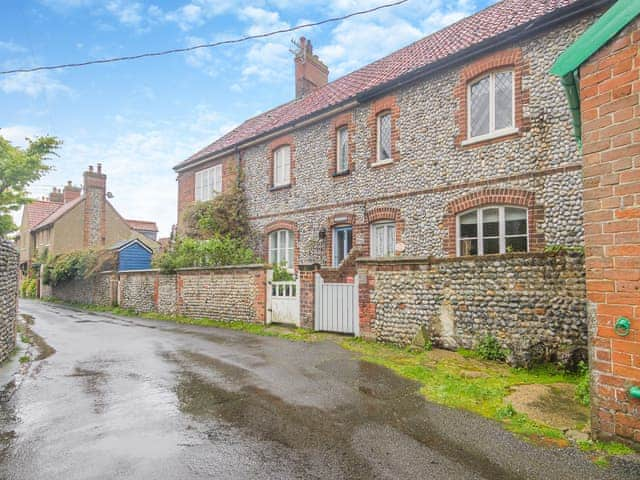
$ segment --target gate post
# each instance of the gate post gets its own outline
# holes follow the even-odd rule
[[[299,265],[298,271],[299,273],[299,290],[300,312],[300,326],[303,328],[314,329],[315,293],[315,275],[320,269],[320,265],[316,264],[312,264],[310,265]]]

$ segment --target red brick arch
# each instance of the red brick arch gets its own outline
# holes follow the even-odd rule
[[[444,224],[448,234],[445,240],[445,252],[450,256],[456,256],[456,219],[457,215],[468,210],[489,205],[498,205],[519,206],[527,209],[528,215],[529,239],[529,251],[534,252],[544,250],[544,235],[537,232],[537,224],[544,220],[544,208],[536,203],[536,194],[530,191],[502,188],[493,188],[472,192],[457,198],[450,202],[445,209]]]
[[[269,261],[269,234],[278,230],[288,230],[294,233],[294,269],[297,270],[299,261],[299,241],[300,237],[299,230],[297,223],[287,220],[277,220],[266,225],[263,230],[264,235],[263,238],[263,257],[266,263]]]

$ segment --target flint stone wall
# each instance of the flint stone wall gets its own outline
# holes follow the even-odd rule
[[[18,296],[18,254],[11,243],[6,241],[0,240],[0,364],[14,351],[16,340],[17,294]]]
[[[110,272],[97,274],[85,279],[75,279],[68,281],[59,283],[55,286],[51,286],[50,292],[52,297],[65,301],[70,302],[103,306],[110,306],[114,304],[114,296],[116,276]]]
[[[527,365],[537,360],[558,361],[565,363],[576,362],[584,356],[588,343],[585,275],[583,255],[578,253],[559,253],[555,254],[512,254],[488,257],[441,259],[408,259],[381,261],[362,260],[359,264],[359,276],[366,278],[372,314],[370,330],[377,340],[402,345],[410,344],[418,331],[423,326],[437,344],[451,348],[475,348],[484,336],[491,335],[512,352],[511,363]]]

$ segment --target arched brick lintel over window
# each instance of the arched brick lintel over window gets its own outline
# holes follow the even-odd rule
[[[376,222],[391,221],[395,222],[396,232],[396,243],[402,242],[405,223],[404,219],[402,218],[400,209],[392,207],[375,207],[368,210],[365,215],[366,224],[364,225],[361,233],[365,239],[365,244],[364,253],[366,256],[371,255],[371,225]]]
[[[480,207],[491,205],[498,205],[522,207],[527,209],[529,248],[529,252],[538,252],[544,250],[544,235],[537,232],[537,225],[544,220],[544,207],[536,204],[536,194],[530,191],[500,188],[482,190],[470,193],[455,199],[448,204],[445,211],[444,223],[448,233],[445,242],[445,251],[448,256],[456,256],[456,232],[457,224],[456,219],[459,214]]]
[[[280,230],[287,230],[291,231],[294,237],[294,258],[293,260],[294,268],[297,272],[299,261],[299,236],[300,238],[299,229],[297,223],[287,220],[277,220],[266,225],[263,229],[263,257],[265,262],[269,262],[269,236],[272,232]]]
[[[475,80],[484,75],[497,70],[508,68],[512,68],[514,72],[515,120],[515,127],[519,129],[518,136],[530,129],[530,122],[523,114],[523,107],[528,104],[530,99],[529,91],[523,88],[523,77],[530,74],[528,62],[524,59],[520,47],[496,52],[480,59],[462,69],[459,76],[459,81],[454,90],[454,95],[458,100],[458,109],[456,116],[459,134],[456,138],[455,143],[457,147],[461,147],[462,142],[468,139],[468,86]],[[495,139],[472,144],[464,148],[476,148],[485,145],[502,141],[509,137],[500,137]]]

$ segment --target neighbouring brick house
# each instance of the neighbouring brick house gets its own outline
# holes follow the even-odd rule
[[[62,189],[54,188],[46,199],[35,200],[24,207],[19,233],[15,242],[20,255],[21,272],[26,273],[36,257],[46,251],[50,256],[77,250],[109,247],[119,241],[138,238],[155,251],[159,246],[153,237],[157,229],[154,222],[145,222],[126,220],[118,213],[108,200],[106,186],[106,176],[102,171],[102,167],[99,163],[95,170],[92,165],[83,175],[84,183],[83,188],[74,186],[70,182]]]
[[[609,439],[613,437],[640,445],[640,3],[636,0],[620,0],[563,55],[554,67],[554,73],[561,76],[567,89],[577,138],[583,143],[584,163],[584,215],[587,293],[590,310],[591,365],[592,369],[592,429],[602,438]]]
[[[295,58],[297,99],[251,119],[175,167],[178,174],[180,215],[191,202],[208,199],[234,182],[238,168],[242,168],[251,222],[261,238],[254,247],[270,261],[286,261],[291,268],[313,263],[336,267],[353,246],[364,256],[449,256],[542,251],[546,245],[578,246],[583,244],[581,176],[583,164],[572,134],[561,85],[548,73],[553,62],[598,16],[612,2],[572,0],[534,1],[505,0],[342,78],[327,84],[328,68],[315,56],[310,42],[302,38]]]

